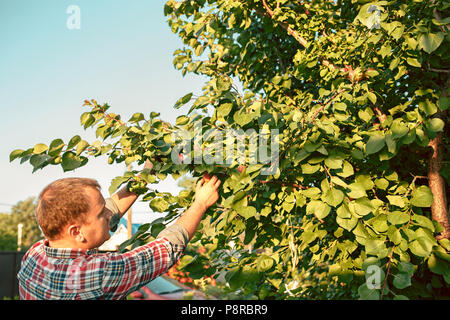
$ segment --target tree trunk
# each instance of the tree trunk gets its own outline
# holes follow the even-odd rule
[[[431,207],[432,215],[432,219],[440,223],[444,229],[437,238],[440,239],[445,238],[450,239],[450,228],[449,217],[447,207],[447,201],[445,187],[445,181],[439,173],[442,167],[443,132],[439,132],[434,139],[430,141],[429,145],[433,150],[430,156],[428,164],[428,176],[429,186],[433,194],[433,202]]]

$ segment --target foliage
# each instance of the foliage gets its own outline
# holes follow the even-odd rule
[[[177,195],[150,190],[145,184],[155,184],[171,175],[176,179],[188,173],[196,178],[207,172],[217,175],[222,181],[219,202],[209,210],[194,240],[206,246],[209,261],[199,258],[189,265],[210,263],[209,272],[226,272],[226,280],[231,290],[241,290],[244,296],[265,299],[357,299],[443,298],[450,282],[449,239],[435,239],[444,227],[430,217],[434,196],[427,182],[429,143],[439,135],[443,136],[444,164],[448,164],[448,128],[447,124],[448,94],[448,2],[440,0],[375,2],[351,0],[324,1],[206,0],[180,2],[169,0],[164,9],[171,29],[182,39],[185,46],[174,53],[174,66],[184,74],[188,72],[208,77],[201,95],[186,94],[177,101],[174,108],[191,108],[173,124],[165,122],[154,111],[147,117],[138,111],[126,122],[93,99],[84,102],[91,109],[82,114],[81,123],[84,128],[94,127],[100,140],[90,143],[75,135],[67,144],[60,139],[25,150],[13,150],[10,160],[30,161],[34,171],[51,164],[61,166],[65,172],[87,164],[88,157],[106,155],[109,163],[142,163],[147,159],[154,163],[151,170],[129,172],[112,180],[110,193],[126,182],[148,202],[151,210],[168,213],[167,217],[145,226],[128,242],[137,245],[148,238],[147,229],[154,236],[192,203],[193,192],[185,189]],[[279,164],[273,173],[266,175],[267,163],[243,163],[233,154],[220,163],[179,161],[193,159],[198,151],[221,157],[214,149],[221,142],[213,138],[237,128],[271,140],[273,129],[279,132]],[[202,123],[197,133],[187,138],[193,149],[172,159],[171,154],[184,140],[172,134],[182,131],[195,132],[198,121]],[[448,185],[448,165],[440,171]]]
[[[30,198],[23,201],[20,201],[11,208],[11,212],[0,214],[0,251],[17,251],[18,247],[18,224],[23,223],[22,236],[22,245],[21,250],[26,250],[37,241],[42,238],[41,233],[35,218],[35,207],[34,198]]]

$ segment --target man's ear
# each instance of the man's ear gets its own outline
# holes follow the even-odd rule
[[[85,240],[85,239],[80,230],[80,226],[76,225],[70,225],[67,230],[70,237],[72,239],[75,241],[80,242],[84,242]]]

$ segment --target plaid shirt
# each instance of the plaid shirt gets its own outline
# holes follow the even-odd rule
[[[175,224],[162,231],[156,240],[125,253],[107,253],[99,254],[97,249],[89,250],[52,248],[48,246],[48,240],[42,240],[33,245],[27,252],[22,261],[21,269],[18,274],[20,298],[28,300],[45,299],[125,299],[128,294],[138,289],[156,277],[166,272],[181,256],[187,244],[187,238],[184,228]]]

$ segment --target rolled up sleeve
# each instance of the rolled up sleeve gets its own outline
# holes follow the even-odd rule
[[[112,198],[108,198],[106,199],[105,200],[105,207],[112,212],[112,214],[109,227],[112,232],[116,232],[121,216],[119,209],[117,205]]]
[[[108,254],[106,263],[103,270],[103,282],[102,286],[107,298],[112,299],[120,299],[141,287],[156,277],[164,273],[181,258],[189,240],[187,231],[180,225],[174,224],[160,232],[156,239],[144,245],[125,253],[114,253]]]
[[[186,247],[189,240],[188,233],[186,229],[182,226],[178,224],[175,223],[165,229],[159,233],[157,238],[166,238],[170,242],[175,245],[180,245]]]

